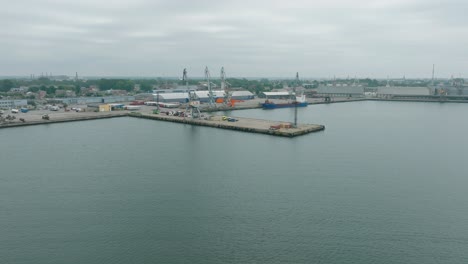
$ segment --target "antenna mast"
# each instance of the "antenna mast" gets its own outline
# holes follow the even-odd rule
[[[431,87],[432,86],[434,86],[434,78],[435,64],[433,64],[432,75]]]
[[[188,90],[188,83],[187,72],[186,68],[184,68],[183,73],[182,81],[185,82],[185,85]]]

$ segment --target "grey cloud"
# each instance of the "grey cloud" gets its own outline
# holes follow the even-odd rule
[[[468,6],[464,1],[447,1],[442,4],[433,0],[387,0],[375,1],[367,0],[269,1],[265,0],[235,1],[130,0],[98,1],[91,0],[79,1],[25,0],[5,3],[0,11],[1,75],[27,75],[44,71],[66,74],[72,74],[77,70],[83,75],[108,75],[171,76],[178,75],[181,69],[189,67],[193,76],[202,76],[204,65],[214,69],[223,65],[231,76],[288,76],[299,70],[304,77],[350,76],[375,77],[395,76],[420,77],[429,75],[432,63],[438,64],[439,76],[461,72],[467,65],[464,48],[468,42],[466,20],[463,12]]]

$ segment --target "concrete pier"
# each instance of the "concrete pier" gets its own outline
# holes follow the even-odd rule
[[[81,121],[110,118],[128,116],[128,113],[124,112],[113,112],[101,113],[88,112],[84,113],[59,114],[50,114],[50,119],[48,120],[41,119],[41,115],[28,115],[25,122],[20,122],[18,117],[14,122],[9,122],[0,124],[0,128],[7,128],[25,126],[37,125],[59,123]],[[26,117],[23,114],[22,117]]]
[[[325,129],[324,125],[308,124],[299,124],[297,128],[287,128],[291,124],[288,122],[273,121],[258,119],[237,117],[233,117],[239,121],[231,122],[224,120],[222,116],[211,116],[204,119],[196,119],[173,116],[162,114],[157,115],[142,113],[130,113],[129,116],[140,118],[188,124],[192,125],[205,126],[217,128],[241,131],[245,132],[258,133],[286,137],[293,137],[307,134],[309,133],[321,131]]]
[[[129,116],[129,117],[142,118],[202,126],[233,130],[254,133],[258,133],[286,137],[293,137],[323,130],[326,128],[322,125],[310,124],[300,124],[294,129],[289,122],[274,121],[240,117],[234,117],[237,121],[231,122],[223,118],[222,114],[215,115],[212,113],[203,113],[205,117],[201,119],[197,119],[168,115],[164,112],[160,114],[152,114],[156,108],[152,106],[143,106],[136,112],[123,111],[101,112],[86,112],[65,111],[61,108],[59,111],[41,110],[33,110],[26,113],[19,113],[15,114],[9,113],[3,115],[15,116],[15,120],[4,120],[0,124],[0,128],[6,128],[35,125],[80,121]],[[250,102],[238,103],[234,108],[226,108],[218,107],[216,111],[227,111],[243,109],[256,108],[260,106],[258,102]],[[42,115],[48,115],[50,119],[46,120],[42,119]],[[164,109],[164,111],[170,111],[170,109]],[[176,109],[180,111],[185,109]]]
[[[29,113],[17,115],[17,118],[13,121],[0,124],[0,128],[6,128],[46,124],[91,120],[108,118],[123,117],[129,116],[130,117],[141,118],[195,125],[240,131],[254,133],[258,133],[286,137],[293,137],[323,130],[326,128],[322,125],[308,124],[299,124],[297,128],[292,128],[290,122],[271,121],[267,120],[239,117],[233,117],[238,121],[232,122],[227,121],[220,115],[215,115],[203,114],[207,117],[200,119],[194,119],[186,117],[171,116],[164,113],[160,114],[154,114],[146,112],[129,112],[125,111],[107,112],[81,112],[77,113],[73,112],[54,112],[34,111]],[[41,118],[46,112],[49,116],[51,120],[45,120]],[[21,118],[26,119],[25,123],[18,120]]]

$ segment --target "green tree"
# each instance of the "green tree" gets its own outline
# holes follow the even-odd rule
[[[151,91],[153,90],[152,85],[151,85],[148,83],[141,83],[140,86],[140,90],[146,92]]]
[[[8,79],[4,79],[6,80],[2,80],[0,87],[0,91],[6,92],[10,90],[10,89],[14,87],[14,85],[13,81],[12,81]]]
[[[42,85],[38,88],[43,91],[47,91],[47,87],[44,85]]]
[[[74,91],[76,95],[80,95],[81,93],[81,87],[79,85],[75,85],[74,87]]]
[[[29,91],[32,92],[36,93],[37,92],[39,91],[39,87],[37,86],[31,86],[30,88],[29,86]]]
[[[45,90],[46,91],[48,95],[55,95],[55,93],[57,89],[53,86],[48,86],[50,87],[46,87]]]
[[[101,79],[98,81],[99,89],[103,91],[113,89],[130,91],[133,90],[134,84],[135,83],[131,80],[119,79]]]

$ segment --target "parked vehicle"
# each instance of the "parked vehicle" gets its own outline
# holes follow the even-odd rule
[[[15,114],[20,112],[19,111],[18,109],[17,109],[11,109],[11,113]]]
[[[131,105],[145,105],[145,102],[143,101],[134,101],[129,104]]]
[[[238,121],[238,119],[231,117],[226,116],[222,116],[222,119],[223,121],[234,122]]]

